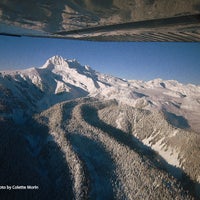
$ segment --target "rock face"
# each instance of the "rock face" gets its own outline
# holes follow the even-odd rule
[[[38,190],[25,190],[23,194],[28,199],[136,199],[186,199],[199,198],[200,166],[199,159],[200,129],[198,121],[200,113],[200,87],[193,85],[184,85],[175,81],[165,81],[158,79],[147,82],[133,80],[129,81],[99,73],[93,70],[88,66],[83,66],[75,60],[68,60],[58,56],[53,56],[40,68],[34,68],[18,71],[1,72],[0,79],[0,123],[1,151],[0,184],[4,185],[39,186]],[[2,198],[22,198],[22,193],[16,190],[12,194],[4,190]]]

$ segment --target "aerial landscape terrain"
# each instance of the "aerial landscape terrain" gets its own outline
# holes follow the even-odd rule
[[[66,59],[57,55],[50,58],[41,66],[18,70],[0,70],[0,187],[0,199],[53,199],[57,200],[68,199],[95,199],[99,200],[114,199],[126,200],[139,199],[161,200],[180,199],[200,199],[200,86],[193,84],[184,84],[174,80],[163,80],[159,78],[150,81],[134,80],[127,80],[98,72],[87,65],[83,65],[74,59]],[[12,186],[12,191],[3,188],[3,186]],[[33,189],[26,189],[29,185]],[[16,190],[15,186],[22,187]]]
[[[49,0],[1,0],[0,5],[0,200],[200,200],[200,58],[200,0],[176,0],[172,1],[152,0],[64,0],[57,1]]]

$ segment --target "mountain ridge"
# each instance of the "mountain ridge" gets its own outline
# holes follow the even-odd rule
[[[196,111],[199,109],[200,103],[200,87],[191,84],[185,85],[174,80],[169,80],[155,79],[147,82],[135,80],[128,81],[126,80],[97,72],[88,66],[87,65],[83,66],[76,60],[65,59],[57,55],[48,59],[42,67],[36,68],[31,68],[23,70],[19,70],[8,72],[1,72],[0,79],[0,84],[14,94],[17,99],[23,99],[24,92],[28,95],[29,101],[33,101],[39,112],[50,106],[63,101],[85,96],[89,96],[104,99],[115,99],[120,102],[139,108],[167,110],[177,115],[182,115],[190,121],[196,132],[200,128],[196,122],[196,118],[200,116]],[[33,95],[23,86],[30,87],[29,90],[35,91],[34,97],[30,97]],[[195,119],[188,118],[193,110]],[[37,91],[39,98],[39,102],[37,99]],[[19,98],[15,95],[19,94]],[[28,102],[26,98],[24,102]]]
[[[73,185],[67,187],[67,191],[76,199],[88,198],[88,194],[93,199],[98,195],[105,199],[104,193],[109,196],[128,199],[136,192],[139,199],[145,199],[151,192],[154,198],[160,199],[160,193],[156,190],[157,186],[161,192],[167,191],[166,198],[171,200],[178,194],[181,200],[185,194],[174,182],[174,178],[182,183],[184,190],[189,190],[192,195],[200,196],[199,191],[200,185],[199,153],[200,129],[199,121],[200,115],[200,87],[193,85],[184,85],[177,81],[157,79],[146,82],[135,80],[130,81],[97,72],[88,66],[83,66],[75,60],[65,59],[59,56],[54,56],[46,61],[42,67],[0,73],[0,124],[0,137],[5,134],[6,141],[12,138],[12,132],[16,133],[16,137],[20,138],[23,149],[17,146],[20,150],[29,149],[26,153],[36,164],[32,167],[37,171],[47,171],[54,176],[41,175],[34,171],[42,182],[46,179],[52,184],[51,179],[60,182],[55,178],[58,176],[62,184],[65,182],[62,175],[56,170],[54,161],[61,157],[65,160],[59,160],[59,170],[65,170],[66,179]],[[147,182],[142,178],[149,190],[145,191],[143,196],[139,194],[136,183],[141,181],[140,174],[145,174],[147,170],[153,172],[153,178],[149,176]],[[168,185],[156,176],[156,170],[170,186],[174,184],[174,189],[171,193],[172,186],[168,187]],[[140,173],[136,172],[134,165],[141,169]],[[91,192],[88,184],[93,185]],[[100,156],[96,156],[90,152],[95,152]],[[104,164],[101,171],[94,170],[100,168]],[[105,171],[110,171],[108,178]],[[54,153],[51,145],[56,149]],[[10,160],[4,162],[9,165]],[[124,186],[119,186],[117,181]],[[46,167],[40,163],[46,163]],[[126,152],[127,158],[123,156]],[[132,177],[133,182],[128,179]],[[27,163],[26,158],[23,162]]]

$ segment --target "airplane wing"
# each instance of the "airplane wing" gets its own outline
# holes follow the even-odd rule
[[[0,35],[20,36],[43,37],[77,39],[99,41],[182,41],[187,42],[196,41],[200,41],[200,0],[170,0],[166,1],[160,0],[78,0],[60,0],[56,1],[52,0],[1,0],[0,5]]]

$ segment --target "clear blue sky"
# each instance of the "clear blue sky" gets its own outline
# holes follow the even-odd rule
[[[150,80],[155,78],[170,79],[174,79],[184,83],[189,83],[200,84],[200,43],[170,43],[162,42],[164,43],[155,42],[157,43],[141,42],[93,42],[72,40],[39,38],[18,37],[0,36],[0,70],[9,69],[20,69],[32,67],[41,67],[49,57],[56,55],[60,55],[66,58],[72,59],[75,58],[83,65],[87,64],[94,69],[100,72],[110,74],[121,78],[143,80]]]

